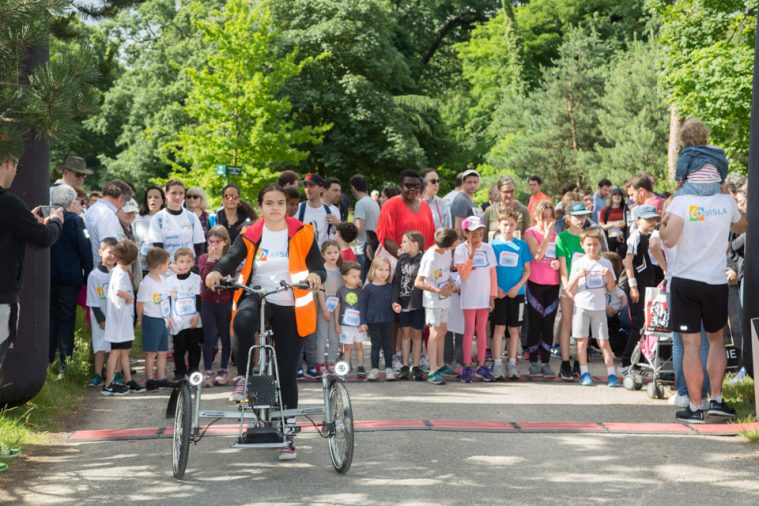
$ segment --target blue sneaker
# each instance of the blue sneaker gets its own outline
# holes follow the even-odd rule
[[[621,386],[621,385],[616,375],[613,374],[608,376],[608,384],[607,382],[608,387],[613,388],[617,388]]]
[[[302,368],[298,368],[296,376],[298,380],[304,379],[304,372]]]
[[[593,384],[591,376],[589,373],[585,373],[581,375],[580,380],[580,385],[585,386],[592,386]]]
[[[460,376],[460,382],[465,383],[471,383],[472,381],[473,372],[471,367],[464,367]]]
[[[308,378],[313,379],[319,378],[320,375],[315,367],[311,367],[307,369],[306,373],[305,373]]]
[[[489,367],[483,365],[478,368],[475,373],[475,376],[483,381],[488,382],[493,381],[493,375]]]
[[[118,372],[114,374],[114,376],[113,383],[124,384],[124,380],[123,375],[121,372]]]
[[[97,387],[101,386],[103,381],[102,377],[98,374],[94,374],[92,378],[88,383],[87,386],[90,387]]]

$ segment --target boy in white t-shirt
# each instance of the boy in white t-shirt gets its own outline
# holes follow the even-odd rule
[[[136,309],[137,313],[137,326],[142,328],[143,353],[145,353],[146,383],[147,390],[156,390],[160,387],[174,387],[166,378],[166,361],[168,349],[168,334],[169,318],[171,314],[171,301],[165,275],[168,271],[170,258],[169,252],[161,248],[153,248],[147,254],[145,258],[149,272],[142,280],[138,289]]]
[[[132,264],[137,260],[138,250],[136,244],[129,240],[122,240],[113,249],[113,255],[116,261],[116,265],[112,271],[108,289],[104,338],[106,342],[110,343],[111,351],[108,357],[106,383],[101,393],[106,396],[127,394],[131,392],[143,392],[145,388],[132,379],[129,355],[134,338],[133,315],[134,292],[130,274]],[[126,384],[115,383],[114,378],[116,366],[120,367]]]
[[[98,252],[101,262],[90,273],[87,280],[87,287],[86,304],[90,311],[90,317],[92,332],[92,349],[94,356],[94,374],[87,386],[92,387],[101,387],[103,382],[103,371],[106,353],[111,351],[110,343],[104,341],[104,336],[106,317],[108,288],[111,276],[111,271],[117,263],[113,253],[114,247],[118,244],[117,240],[111,237],[107,237],[100,242]]]
[[[574,293],[574,309],[572,323],[572,335],[575,337],[580,368],[580,385],[591,386],[592,382],[587,363],[587,347],[591,329],[601,349],[608,374],[608,387],[620,387],[614,365],[614,356],[609,343],[609,335],[606,311],[607,301],[607,291],[614,291],[616,278],[613,266],[608,260],[599,256],[601,245],[601,234],[596,228],[582,230],[580,237],[581,245],[585,254],[573,260],[567,290]]]
[[[194,251],[184,246],[174,253],[174,274],[167,279],[167,286],[171,299],[171,310],[169,324],[169,331],[173,336],[175,371],[175,381],[198,371],[201,355],[201,345],[203,338],[200,316],[200,293],[201,279],[199,275],[191,271],[195,263]]]
[[[416,288],[423,290],[423,306],[425,310],[425,320],[429,330],[429,336],[427,346],[430,368],[428,382],[439,385],[446,384],[442,376],[456,374],[453,370],[447,367],[444,362],[444,341],[447,330],[448,314],[450,303],[449,297],[459,289],[451,279],[452,250],[455,246],[458,238],[457,232],[449,228],[439,228],[434,235],[435,245],[426,251],[423,255],[415,283]]]

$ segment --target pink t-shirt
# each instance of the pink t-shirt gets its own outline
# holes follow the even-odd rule
[[[555,246],[556,233],[552,232],[551,238],[545,253],[541,260],[534,259],[531,263],[531,270],[529,280],[534,283],[544,285],[558,285],[560,282],[560,271],[551,268],[551,261],[556,259]],[[538,244],[541,244],[544,238],[543,234],[535,228],[532,227],[525,231],[525,236],[531,236],[536,240]]]
[[[422,234],[425,242],[423,250],[426,250],[434,244],[434,238],[435,228],[432,213],[427,203],[421,200],[418,212],[414,212],[408,208],[400,196],[395,196],[385,202],[381,209],[376,229],[376,233],[380,244],[384,245],[384,241],[387,237],[400,245],[404,233],[408,231],[416,231]]]

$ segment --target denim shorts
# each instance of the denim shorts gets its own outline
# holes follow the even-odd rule
[[[168,352],[168,330],[164,319],[143,315],[142,324],[142,328],[143,352]]]

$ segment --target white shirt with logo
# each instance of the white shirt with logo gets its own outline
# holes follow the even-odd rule
[[[187,247],[193,250],[194,244],[198,244],[205,243],[205,236],[200,221],[194,213],[183,208],[179,215],[173,215],[166,209],[161,210],[151,217],[149,228],[148,239],[150,244],[162,243],[164,249],[168,251],[171,257],[171,261],[174,262],[174,253],[181,247]]]
[[[132,282],[128,272],[117,265],[112,271],[107,293],[106,320],[104,336],[105,341],[113,343],[120,343],[134,340],[133,313],[133,304],[129,304],[121,297],[117,295],[118,290],[134,296]]]
[[[183,330],[191,328],[191,322],[193,318],[198,311],[196,304],[196,298],[200,293],[201,283],[201,279],[199,275],[195,273],[190,273],[186,279],[180,279],[174,274],[170,275],[166,282],[166,288],[171,298],[171,308],[170,319],[172,324],[171,333],[174,335]],[[201,328],[202,324],[199,317],[197,328]]]
[[[109,202],[103,199],[98,199],[88,210],[86,216],[86,225],[89,236],[94,262],[102,261],[99,255],[99,250],[101,241],[109,237],[113,238],[120,242],[124,237],[123,229],[119,221],[116,213],[117,209]]]
[[[741,214],[733,198],[725,193],[711,196],[700,196],[688,195],[678,196],[673,199],[666,212],[679,217],[684,221],[682,233],[677,244],[677,253],[671,263],[668,258],[668,270],[672,277],[688,279],[716,285],[727,284],[726,265],[726,252],[731,224],[740,220]]]
[[[108,289],[111,276],[111,271],[103,271],[99,266],[91,271],[87,279],[87,285],[86,304],[90,309],[91,325],[93,337],[102,340],[104,335],[104,329],[101,329],[97,322],[92,308],[96,308],[100,309],[104,316],[107,314],[107,303]]]
[[[250,284],[252,286],[259,286],[268,291],[279,288],[281,280],[291,284],[289,266],[288,243],[288,233],[287,229],[280,231],[271,231],[264,225],[261,240],[254,261],[253,274]],[[294,298],[291,289],[267,297],[267,303],[272,303],[282,306],[294,306]]]
[[[447,250],[442,253],[436,252],[434,246],[425,252],[422,257],[418,274],[420,276],[424,276],[426,284],[441,288],[451,282],[451,271],[450,271],[452,256],[451,251]],[[450,305],[450,297],[444,297],[427,290],[423,290],[423,306],[426,308],[448,308]]]
[[[461,309],[484,309],[489,307],[491,287],[490,269],[495,268],[497,264],[494,252],[490,244],[483,242],[475,251],[473,262],[473,268],[466,280],[462,280],[461,297]],[[465,242],[457,246],[454,253],[454,262],[457,266],[465,263],[468,259],[467,243]]]
[[[607,300],[606,279],[603,269],[610,271],[615,280],[613,266],[610,261],[602,257],[595,260],[585,255],[572,260],[572,275],[577,272],[587,269],[588,271],[586,275],[580,277],[575,293],[574,300],[575,307],[587,310],[597,311],[606,309]]]
[[[171,301],[166,279],[162,278],[158,282],[149,275],[144,277],[139,287],[136,301],[144,304],[143,314],[150,317],[157,318],[169,318],[171,315]]]
[[[305,210],[302,222],[313,226],[318,246],[321,247],[322,243],[327,240],[335,237],[336,230],[334,226],[330,226],[326,219],[327,213],[322,203],[317,207],[313,207],[307,202],[305,202]],[[340,212],[338,208],[333,205],[329,205],[330,212],[333,216],[340,217]]]

